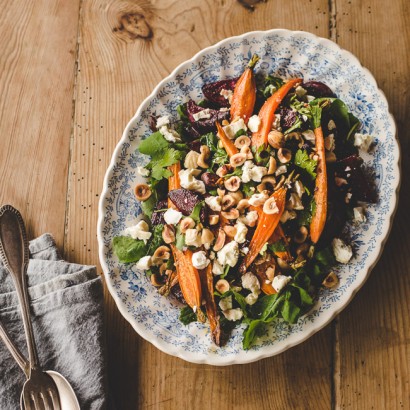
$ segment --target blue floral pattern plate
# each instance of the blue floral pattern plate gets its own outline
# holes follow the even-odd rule
[[[353,55],[329,40],[305,32],[282,30],[272,30],[247,33],[241,36],[226,39],[215,45],[205,49],[175,69],[169,76],[159,83],[152,93],[142,104],[127,126],[116,148],[106,174],[99,206],[98,236],[100,257],[108,287],[120,311],[140,335],[163,351],[191,362],[222,365],[247,363],[277,354],[305,340],[327,324],[346,306],[365,281],[380,255],[389,231],[396,204],[400,177],[399,168],[399,151],[394,120],[390,114],[385,96],[378,88],[374,78]],[[348,265],[340,266],[336,271],[341,283],[335,290],[322,290],[313,309],[293,326],[280,321],[273,323],[266,334],[247,352],[242,349],[242,328],[235,329],[226,347],[218,348],[211,341],[208,324],[192,323],[185,327],[178,319],[180,304],[173,299],[160,296],[143,273],[136,270],[134,265],[121,264],[112,252],[112,238],[120,234],[128,226],[134,225],[141,214],[141,208],[133,193],[133,187],[142,179],[135,169],[148,162],[148,158],[138,152],[139,141],[150,134],[149,116],[169,114],[176,119],[176,107],[190,98],[197,100],[203,99],[201,85],[216,80],[240,76],[250,57],[255,53],[261,57],[256,70],[286,78],[301,77],[306,81],[317,80],[327,83],[362,122],[362,131],[375,137],[376,145],[372,153],[363,155],[365,162],[373,171],[379,194],[379,203],[368,208],[368,221],[351,230],[352,242],[355,249],[355,257]]]

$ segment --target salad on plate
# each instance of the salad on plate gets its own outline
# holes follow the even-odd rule
[[[149,157],[149,163],[137,169],[147,182],[135,185],[135,195],[144,217],[113,240],[113,248],[120,262],[135,264],[136,269],[145,272],[161,295],[178,299],[181,303],[180,321],[186,325],[193,321],[208,322],[212,339],[217,346],[224,346],[233,328],[243,325],[243,348],[248,350],[274,319],[292,324],[312,308],[319,289],[337,287],[338,278],[333,269],[337,263],[348,264],[354,254],[346,229],[347,223],[358,224],[366,221],[366,204],[377,202],[377,196],[359,154],[372,148],[373,137],[360,133],[360,122],[326,84],[318,81],[305,81],[301,78],[283,79],[273,75],[259,76],[256,69],[259,58],[254,54],[239,78],[222,79],[202,86],[204,100],[183,102],[178,107],[178,120],[172,121],[170,113],[151,118],[152,134],[141,141],[138,150]]]

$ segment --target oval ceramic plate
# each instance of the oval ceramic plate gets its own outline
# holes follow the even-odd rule
[[[389,231],[396,204],[399,181],[399,152],[394,121],[389,112],[385,96],[378,88],[373,77],[354,56],[329,40],[317,37],[309,33],[283,30],[273,30],[264,32],[253,32],[227,39],[202,51],[175,69],[172,74],[159,83],[152,93],[142,104],[127,126],[113,156],[106,174],[99,206],[98,236],[100,257],[109,289],[123,315],[140,335],[163,351],[191,362],[221,365],[246,363],[277,354],[305,340],[327,324],[345,307],[365,281],[380,255]],[[197,100],[202,99],[201,86],[206,83],[240,75],[249,59],[255,52],[261,59],[256,68],[258,72],[271,73],[284,78],[302,77],[306,80],[317,80],[327,83],[362,122],[362,131],[375,137],[376,146],[372,154],[364,156],[365,162],[373,171],[379,194],[379,203],[368,208],[368,221],[352,231],[352,240],[356,255],[352,262],[336,270],[341,282],[337,289],[322,291],[313,309],[292,326],[280,321],[273,323],[268,332],[248,352],[242,349],[242,328],[236,329],[226,347],[218,348],[212,344],[207,324],[192,323],[185,327],[178,320],[180,306],[177,302],[159,295],[144,274],[131,265],[121,264],[113,253],[111,243],[114,236],[119,235],[126,227],[134,224],[141,213],[140,206],[133,194],[133,188],[141,179],[136,170],[137,166],[145,165],[149,159],[138,152],[138,145],[142,138],[150,134],[148,116],[170,114],[176,119],[176,107],[190,98]]]

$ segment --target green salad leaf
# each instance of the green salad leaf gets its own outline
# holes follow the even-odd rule
[[[303,169],[310,175],[312,179],[315,179],[317,175],[315,171],[317,166],[317,162],[313,159],[309,158],[309,156],[306,150],[303,150],[299,149],[296,153],[295,155],[294,162],[295,165]]]
[[[193,312],[192,308],[188,306],[184,306],[180,311],[179,319],[184,325],[188,325],[189,323],[194,322],[197,320],[197,316],[196,316],[195,312]]]

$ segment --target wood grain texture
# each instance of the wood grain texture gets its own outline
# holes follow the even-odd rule
[[[160,80],[171,72],[178,64],[194,55],[197,51],[226,37],[252,30],[279,27],[310,30],[326,37],[328,33],[327,1],[315,0],[309,5],[312,12],[309,17],[299,13],[299,2],[289,1],[285,10],[273,1],[258,4],[254,12],[248,11],[236,1],[191,1],[188,8],[186,3],[173,1],[110,1],[90,0],[83,3],[80,20],[79,53],[79,66],[75,99],[74,134],[69,190],[68,220],[65,253],[72,261],[95,264],[98,260],[96,235],[97,209],[103,178],[114,148],[126,124],[142,101]],[[116,403],[120,409],[149,408],[159,409],[192,408],[235,409],[265,408],[270,409],[289,408],[328,409],[331,403],[331,359],[330,328],[321,332],[308,342],[280,356],[245,366],[220,368],[190,364],[164,354],[140,338],[120,315],[113,301],[106,290],[106,315],[110,381]]]
[[[409,154],[410,134],[409,130],[410,104],[409,92],[410,72],[410,61],[404,51],[410,47],[410,40],[408,24],[409,2],[404,0],[390,2],[388,8],[382,0],[353,2],[336,0],[337,18],[336,30],[338,43],[356,55],[360,60],[374,75],[379,85],[386,94],[392,112],[396,119],[402,151],[402,173],[403,179],[398,210],[390,237],[382,257],[368,282],[350,306],[340,316],[337,330],[339,341],[336,366],[336,408],[369,409],[389,409],[410,408],[409,366],[410,360],[409,342],[410,338],[410,311],[408,302],[410,298],[410,260],[409,256],[410,242],[410,217]]]
[[[51,5],[45,0],[15,2],[1,1],[0,26],[0,99],[0,176],[1,180],[0,203],[9,202],[20,210],[25,219],[29,237],[46,232],[53,232],[59,245],[63,243],[66,198],[67,172],[68,167],[70,134],[72,119],[72,100],[74,80],[78,21],[78,1],[56,1]]]

